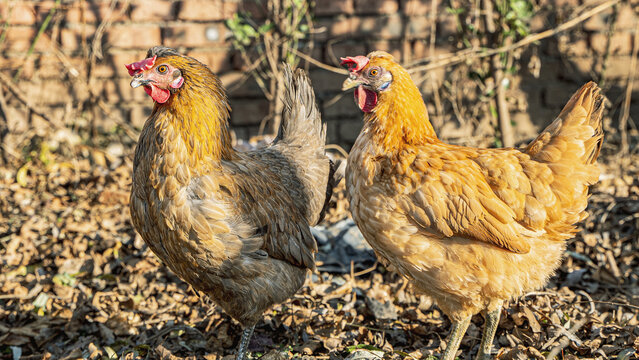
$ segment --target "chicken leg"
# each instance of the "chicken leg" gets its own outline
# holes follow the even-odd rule
[[[458,321],[453,322],[453,326],[447,342],[446,350],[444,352],[440,360],[454,360],[456,353],[459,348],[462,339],[470,323],[472,316],[468,316],[468,317],[461,321],[457,322]]]
[[[255,326],[256,325],[251,325],[253,326],[247,327],[243,330],[240,342],[238,346],[237,354],[236,356],[236,360],[244,360],[246,359],[246,355],[248,348],[249,343],[253,333]]]
[[[502,307],[501,303],[496,309],[486,312],[486,321],[485,321],[483,334],[476,360],[487,360],[491,359],[491,354],[492,345],[494,338],[498,325]]]

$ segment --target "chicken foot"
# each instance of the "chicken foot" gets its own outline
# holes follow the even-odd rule
[[[244,360],[248,357],[246,355],[249,343],[253,333],[255,326],[256,325],[251,325],[253,326],[248,327],[243,330],[240,342],[238,346],[237,354],[236,356],[236,360]]]
[[[486,311],[486,321],[485,321],[483,334],[476,360],[487,360],[491,359],[491,351],[495,334],[498,326],[502,305],[501,307],[501,303],[497,308],[491,311]]]
[[[457,321],[453,322],[452,329],[448,339],[446,349],[442,355],[441,360],[454,360],[456,353],[459,348],[462,339],[470,323],[472,316],[469,316],[463,320],[459,322]]]

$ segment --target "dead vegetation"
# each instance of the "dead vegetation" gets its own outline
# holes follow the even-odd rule
[[[79,74],[57,47],[55,53],[77,91],[89,97],[76,99],[64,109],[65,125],[53,123],[23,95],[15,90],[8,77],[0,91],[0,110],[10,116],[5,99],[22,104],[29,128],[12,133],[14,144],[1,143],[4,160],[0,172],[0,359],[231,359],[242,328],[164,267],[132,229],[128,207],[133,139],[138,133],[114,115],[119,131],[97,136],[92,124],[97,113],[113,110],[85,88],[95,80],[93,71]],[[506,306],[496,336],[500,359],[541,359],[556,356],[562,359],[639,359],[639,158],[636,133],[617,135],[608,127],[601,164],[604,169],[601,182],[593,188],[588,218],[582,225],[583,231],[569,243],[563,266],[546,287]],[[253,355],[338,359],[345,358],[358,349],[387,358],[426,358],[441,354],[440,342],[448,335],[449,321],[427,298],[418,296],[401,278],[378,265],[346,262],[329,251],[319,257],[332,265],[319,268],[329,270],[311,275],[306,285],[293,299],[276,307],[258,324],[250,349]],[[470,57],[489,56],[540,40],[550,34],[544,31],[490,53],[481,48],[469,49],[423,64],[415,63],[413,71],[430,70],[466,61]],[[107,17],[100,23],[92,44],[82,44],[87,69],[93,69],[102,52],[100,38],[112,19]],[[470,359],[478,347],[482,317],[475,317],[461,346],[463,359]],[[328,216],[327,229],[347,216],[347,207],[342,184],[335,196],[337,203]],[[628,80],[620,128],[633,125],[629,112],[633,84]],[[465,133],[456,142],[495,143],[491,128],[488,137]],[[458,120],[479,118],[471,105],[458,110],[450,100]],[[334,249],[344,240],[340,231],[323,248]],[[583,15],[564,23],[571,26],[584,21]],[[443,120],[441,106],[437,99],[434,114]],[[462,91],[450,92],[450,98],[466,98]],[[5,137],[4,119],[0,119],[0,137]],[[596,7],[611,6],[619,1],[609,0]],[[622,158],[615,155],[620,148],[629,154]],[[61,20],[60,13],[53,18],[54,27]],[[634,45],[632,59],[636,59],[638,45]]]
[[[0,359],[222,359],[231,359],[241,331],[239,326],[165,268],[133,231],[127,206],[131,179],[131,144],[122,144],[113,136],[102,140],[103,148],[78,145],[50,150],[45,141],[35,145],[24,163],[0,168],[0,351]],[[608,143],[602,163],[604,169],[601,182],[593,188],[588,218],[582,225],[583,231],[570,244],[562,267],[545,289],[531,293],[505,308],[497,335],[501,359],[541,359],[556,355],[562,358],[639,359],[639,179],[639,155],[619,158],[612,154],[617,147]],[[378,265],[363,272],[361,264],[344,263],[344,271],[313,273],[303,290],[291,300],[272,309],[258,325],[250,349],[254,355],[341,359],[358,350],[388,358],[425,358],[439,355],[441,340],[447,336],[449,321],[427,298],[417,295],[401,278]],[[462,358],[466,359],[477,350],[483,317],[477,316],[462,344]],[[336,207],[330,212],[328,227],[347,216],[344,197],[338,190]],[[334,244],[343,240],[340,235],[326,240]],[[321,258],[331,259],[330,252]]]

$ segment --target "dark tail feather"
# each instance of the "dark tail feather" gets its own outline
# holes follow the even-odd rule
[[[329,176],[326,191],[326,195],[324,204],[322,210],[321,210],[319,219],[317,223],[321,223],[324,219],[330,203],[333,194],[334,188],[338,185],[342,178],[342,174],[343,172],[339,170],[343,164],[340,160],[336,162],[329,160],[330,164]]]
[[[285,81],[287,88],[284,95],[284,107],[282,120],[277,139],[292,144],[299,145],[313,149],[324,146],[326,138],[326,128],[322,123],[320,113],[315,100],[315,96],[308,77],[303,70],[297,69],[294,73],[288,64],[283,65]]]

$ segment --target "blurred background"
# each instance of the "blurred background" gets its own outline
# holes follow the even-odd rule
[[[632,61],[637,21],[636,8],[626,1],[556,0],[506,0],[490,1],[468,0],[326,0],[314,2],[291,0],[78,1],[5,1],[1,2],[0,39],[2,86],[2,120],[0,128],[4,161],[21,156],[25,148],[44,139],[79,143],[100,143],[99,136],[117,133],[134,141],[153,105],[143,91],[132,90],[124,64],[143,59],[149,47],[160,44],[173,47],[202,61],[220,76],[229,91],[232,109],[231,124],[239,140],[270,133],[277,122],[279,91],[277,63],[285,61],[308,69],[328,128],[328,141],[348,149],[361,129],[361,114],[353,104],[352,95],[339,91],[345,72],[338,73],[339,56],[364,55],[378,48],[389,52],[410,69],[426,100],[434,127],[443,138],[469,144],[502,145],[504,131],[506,146],[531,137],[554,118],[571,94],[587,80],[597,81],[610,100],[609,126],[617,130],[622,122],[625,130],[636,128],[631,115],[639,110],[636,62]],[[486,53],[486,49],[509,48],[507,52]]]
[[[513,302],[503,314],[496,342],[503,350],[500,359],[543,359],[552,351],[562,351],[564,358],[636,359],[639,346],[639,168],[637,117],[639,113],[639,2],[623,0],[179,0],[0,0],[0,297],[0,359],[232,359],[241,328],[163,266],[132,228],[128,207],[133,152],[139,132],[152,108],[152,100],[140,89],[132,89],[124,64],[142,60],[151,46],[166,45],[197,58],[217,73],[228,91],[232,111],[230,120],[237,148],[248,149],[269,142],[280,121],[282,84],[279,63],[285,62],[308,70],[327,129],[330,155],[344,158],[362,127],[362,115],[353,101],[353,94],[340,92],[347,72],[339,66],[339,58],[381,50],[389,52],[408,69],[424,96],[434,128],[441,138],[455,144],[490,147],[523,145],[554,119],[571,95],[584,83],[594,79],[608,97],[600,183],[593,187],[587,217],[578,236],[569,242],[566,260],[546,289]],[[341,359],[364,347],[388,358],[417,358],[438,355],[449,328],[448,319],[396,275],[379,264],[349,216],[343,181],[337,188],[326,222],[312,229],[319,245],[318,271],[291,301],[275,307],[258,326],[249,350],[257,356],[275,351],[277,356]],[[478,345],[480,317],[475,317],[461,348],[467,353]]]

